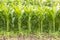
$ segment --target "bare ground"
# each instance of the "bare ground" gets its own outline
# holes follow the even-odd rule
[[[38,36],[34,35],[25,35],[21,36],[23,35],[19,35],[17,36],[0,36],[0,40],[60,40],[60,36],[56,36],[48,35],[42,35]]]

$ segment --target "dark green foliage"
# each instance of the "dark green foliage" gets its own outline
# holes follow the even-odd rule
[[[5,23],[5,19],[3,13],[0,12],[0,31],[1,31],[4,30],[2,31],[6,30]]]
[[[25,13],[24,12],[21,18],[21,29],[27,32],[28,30],[28,23],[29,15],[28,15]]]

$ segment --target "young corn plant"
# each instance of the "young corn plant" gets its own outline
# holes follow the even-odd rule
[[[20,34],[21,32],[21,8],[19,8],[19,6],[14,5],[16,4],[11,3],[12,8],[14,9],[15,15],[15,24],[16,28],[18,28]]]
[[[36,19],[36,30],[37,32],[35,33],[39,34],[43,32],[43,25],[42,27],[43,23],[43,12],[41,8],[41,7],[38,6],[36,10],[34,10],[34,13],[36,17],[35,21]]]
[[[34,7],[31,13],[31,19],[30,24],[31,22],[31,33],[37,34],[36,33],[38,32],[39,28],[39,23],[38,25],[39,21],[39,16],[38,18],[39,15],[37,14],[39,14],[37,10],[39,10],[35,7]]]
[[[49,33],[54,33],[55,31],[55,12],[54,14],[53,9],[49,9],[45,11],[47,11],[47,14],[48,18],[46,18],[50,20],[48,20],[49,22],[49,30],[50,28]]]
[[[43,33],[48,33],[49,31],[49,27],[47,18],[46,17],[43,21]],[[46,15],[45,14],[45,16],[46,16]]]
[[[16,25],[18,24],[16,23],[16,25],[14,25],[15,15],[14,15],[15,14],[13,8],[9,5],[8,9],[9,9],[9,21],[10,23],[9,23],[9,35],[13,36],[12,35],[15,35],[18,32],[16,31],[18,28],[15,28]],[[13,33],[16,32],[15,34]],[[15,21],[15,22],[17,22]]]
[[[1,5],[3,10],[3,14],[5,19],[5,25],[7,26],[4,26],[8,29],[6,29],[8,33],[9,31],[9,18],[8,7],[7,9],[6,4],[5,6],[3,2],[2,5]]]
[[[25,13],[28,17],[28,20],[27,21],[29,33],[31,32],[31,24],[30,20],[31,22],[31,17],[33,6],[25,6],[24,9]]]
[[[46,28],[48,33],[52,33],[53,23],[52,24],[53,20],[52,17],[53,19],[52,14],[52,10],[46,8],[46,15],[45,13],[46,17],[45,15],[45,20],[47,24],[46,26],[48,27]]]
[[[39,26],[41,27],[39,27],[40,29],[41,34],[43,31],[43,24],[44,16],[44,12],[41,7],[38,7],[39,18],[40,22]]]

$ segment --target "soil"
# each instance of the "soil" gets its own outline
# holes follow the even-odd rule
[[[0,36],[0,40],[60,40],[60,36],[56,36],[48,35],[41,35],[39,36],[31,34],[32,35],[25,35],[21,36],[23,35],[13,36]]]

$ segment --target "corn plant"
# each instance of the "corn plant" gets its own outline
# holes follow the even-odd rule
[[[19,7],[15,5],[12,2],[11,5],[14,10],[16,16],[15,17],[16,18],[16,21],[15,24],[17,24],[17,26],[16,27],[18,27],[19,30],[19,34],[21,32],[21,20],[20,19],[21,18],[21,9]],[[17,22],[17,23],[16,23]]]
[[[5,17],[6,23],[7,31],[9,31],[9,15],[7,7],[3,4],[2,3],[2,8],[4,12],[3,14]]]
[[[47,24],[46,26],[48,26],[46,28],[48,29],[46,31],[50,33],[52,33],[52,30],[53,26],[51,25],[53,25],[52,21],[53,23],[52,15],[52,11],[50,9],[46,9],[45,19]]]
[[[44,15],[44,10],[41,10],[44,8],[38,7],[38,14],[39,16],[38,15],[39,19],[40,24],[39,22],[40,30],[41,34],[43,31],[43,22],[45,15],[44,17],[45,13]]]
[[[32,33],[36,33],[39,26],[38,25],[38,15],[36,15],[37,11],[37,10],[38,9],[34,10],[33,11],[31,14],[31,31]]]
[[[30,23],[31,19],[31,15],[33,7],[34,6],[25,6],[24,9],[25,12],[27,16],[28,14],[28,22],[27,20],[28,28],[29,32],[31,32],[31,21]]]

